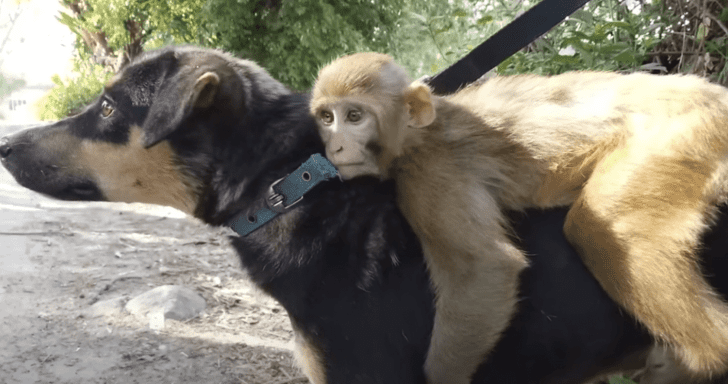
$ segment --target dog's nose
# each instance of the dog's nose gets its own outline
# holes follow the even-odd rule
[[[9,141],[8,137],[3,137],[5,138],[0,139],[0,158],[5,158],[9,156],[12,151]]]

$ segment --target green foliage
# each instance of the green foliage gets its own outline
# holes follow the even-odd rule
[[[206,0],[166,1],[142,1],[144,9],[147,15],[146,19],[148,34],[152,37],[148,43],[152,43],[163,41],[168,41],[178,43],[195,43],[201,45],[208,45],[212,42],[204,39],[202,20],[200,13]]]
[[[682,13],[669,26],[671,33],[661,42],[659,47],[651,55],[655,57],[670,67],[670,72],[695,74],[707,78],[724,86],[728,86],[728,41],[726,37],[728,33],[728,10],[725,6],[725,1],[715,1],[691,3],[687,6],[685,0],[660,0],[661,7],[668,10],[679,9]]]
[[[107,44],[111,51],[116,51],[131,43],[127,22],[134,21],[140,24],[146,42],[157,46],[163,43],[177,43],[194,42],[205,45],[206,41],[197,41],[203,35],[201,24],[202,20],[200,12],[205,0],[168,1],[164,0],[84,0],[84,12],[79,16],[73,17],[65,13],[60,14],[58,20],[69,28],[80,37],[84,31],[93,32],[103,32]],[[76,0],[62,0],[65,5],[80,3]],[[85,47],[86,53],[91,53],[89,47]]]
[[[300,90],[309,88],[322,65],[341,55],[364,50],[386,52],[391,45],[395,21],[400,18],[405,0],[374,1],[356,0],[343,2],[338,0],[299,0],[293,1],[271,0],[190,0],[170,2],[166,0],[62,0],[71,9],[82,10],[72,15],[60,15],[59,20],[78,35],[77,43],[79,57],[89,57],[96,53],[89,42],[89,36],[102,39],[110,52],[118,52],[131,42],[129,20],[141,27],[145,50],[169,44],[189,43],[220,49],[257,61],[288,86]]]
[[[533,73],[542,74],[556,74],[574,70],[632,71],[641,67],[648,54],[661,40],[665,33],[666,17],[649,4],[642,4],[639,14],[633,9],[629,8],[618,0],[593,0],[585,8],[578,10],[564,22],[533,44],[529,50],[516,53],[498,66],[498,73],[503,74]]]
[[[38,102],[38,117],[42,120],[58,120],[77,112],[83,107],[88,104],[99,95],[107,81],[111,78],[112,74],[99,65],[89,65],[91,64],[79,65],[77,62],[76,69],[79,75],[73,78],[63,80],[58,75],[54,75],[52,79],[56,86]]]
[[[665,32],[665,17],[657,8],[647,4],[640,5],[638,10],[628,8],[618,0],[592,0],[587,6],[540,38],[499,65],[497,71],[501,74],[536,73],[541,74],[556,74],[571,70],[633,70],[642,66],[648,54],[661,40]],[[390,51],[411,73],[414,78],[435,74],[452,64],[536,3],[527,1],[517,2],[507,0],[457,0],[453,1],[436,1],[412,5],[398,22],[399,28]]]
[[[706,51],[712,55],[720,57],[721,60],[724,64],[728,59],[728,37],[724,36],[720,36],[713,39],[705,41],[705,47]],[[728,66],[724,65],[717,73],[715,76],[716,81],[722,84],[726,84],[728,81]]]
[[[503,24],[495,22],[497,15],[483,12],[483,2],[469,1],[456,1],[452,3],[445,0],[413,3],[398,21],[396,33],[393,37],[393,44],[388,53],[392,54],[400,64],[409,69],[413,78],[434,74],[448,67],[501,28]]]
[[[39,118],[43,120],[60,119],[74,112],[97,97],[106,82],[111,76],[110,68],[98,65],[90,64],[92,55],[97,54],[84,38],[84,33],[88,39],[89,34],[98,34],[102,36],[99,40],[103,42],[110,52],[121,52],[132,42],[128,24],[131,20],[140,26],[142,42],[147,49],[178,43],[196,43],[202,45],[209,45],[210,41],[205,41],[200,12],[205,0],[190,0],[169,2],[160,0],[86,0],[82,3],[75,0],[62,0],[66,6],[76,5],[84,11],[74,17],[64,13],[59,14],[58,20],[77,34],[76,48],[77,56],[74,70],[78,76],[63,80],[56,76],[52,79],[56,86],[40,101],[38,111]]]
[[[336,57],[358,51],[375,51],[388,53],[409,70],[413,78],[435,74],[453,63],[533,5],[533,0],[435,0],[424,2],[405,0],[295,0],[188,0],[170,2],[163,0],[62,0],[70,7],[83,8],[74,16],[61,16],[59,20],[78,33],[79,60],[87,61],[94,53],[88,46],[89,34],[101,32],[110,50],[116,53],[130,43],[129,21],[139,26],[144,49],[149,49],[168,44],[190,43],[224,50],[258,62],[276,78],[293,89],[304,90],[310,87],[321,67]],[[664,16],[650,4],[639,5],[639,12],[629,9],[618,0],[592,0],[586,8],[501,64],[497,69],[500,74],[533,73],[554,74],[577,69],[612,70],[633,70],[640,67],[650,51],[666,33]],[[96,74],[107,76],[99,69],[83,69],[81,77],[56,87],[52,93],[71,92],[72,96],[55,95],[48,98],[59,104],[62,100],[77,103],[64,108],[52,107],[55,112],[43,115],[49,118],[62,110],[73,111],[81,100],[91,100],[99,91],[103,82],[88,79]],[[728,56],[728,40],[724,38],[705,41],[707,49],[715,55]],[[82,97],[78,92],[93,92]]]
[[[210,42],[214,46],[254,60],[270,71],[273,76],[294,89],[308,89],[312,84],[320,67],[338,56],[358,51],[388,51],[395,22],[400,16],[404,5],[402,0],[383,1],[355,0],[348,1],[330,0],[265,1],[255,0],[209,0],[203,9]]]

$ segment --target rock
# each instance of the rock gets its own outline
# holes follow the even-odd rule
[[[165,315],[162,308],[158,310],[149,312],[147,316],[149,323],[149,328],[153,330],[159,330],[164,329],[165,325]]]
[[[205,300],[195,292],[187,288],[180,286],[167,285],[155,288],[140,295],[135,297],[126,304],[125,308],[128,312],[141,319],[149,321],[151,317],[156,318],[163,313],[164,319],[185,320],[198,316],[206,307]]]
[[[125,297],[118,297],[116,298],[110,299],[97,302],[90,307],[82,311],[82,315],[87,318],[103,317],[110,317],[117,316],[121,313],[124,306]]]

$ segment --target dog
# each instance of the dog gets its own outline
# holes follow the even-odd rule
[[[113,77],[100,96],[78,114],[55,123],[26,130],[0,139],[0,161],[22,186],[55,198],[68,200],[142,202],[172,206],[215,226],[225,225],[240,215],[250,215],[263,207],[271,184],[293,171],[311,155],[324,152],[314,120],[308,115],[308,96],[291,92],[255,63],[214,50],[186,46],[147,51]],[[283,304],[295,332],[296,356],[312,383],[424,383],[423,365],[434,318],[433,293],[418,240],[396,207],[393,184],[365,177],[345,182],[333,179],[315,186],[300,202],[247,236],[231,236],[231,241],[253,283]],[[507,331],[472,379],[474,383],[582,383],[610,372],[635,370],[643,366],[654,340],[607,297],[561,234],[566,210],[514,212],[515,241],[529,254],[530,266],[521,276],[519,309]],[[715,288],[728,295],[728,269],[723,256],[728,250],[728,242],[722,234],[728,226],[726,209],[706,238],[703,257]]]

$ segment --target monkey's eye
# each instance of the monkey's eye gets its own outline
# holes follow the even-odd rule
[[[110,104],[108,101],[104,100],[101,105],[101,115],[105,118],[107,118],[113,114],[114,110],[114,109]]]
[[[319,113],[319,117],[321,121],[324,125],[330,125],[334,122],[334,117],[332,113],[324,110]]]
[[[347,120],[351,122],[358,122],[360,119],[361,121],[361,111],[357,110],[350,110],[347,114]]]

